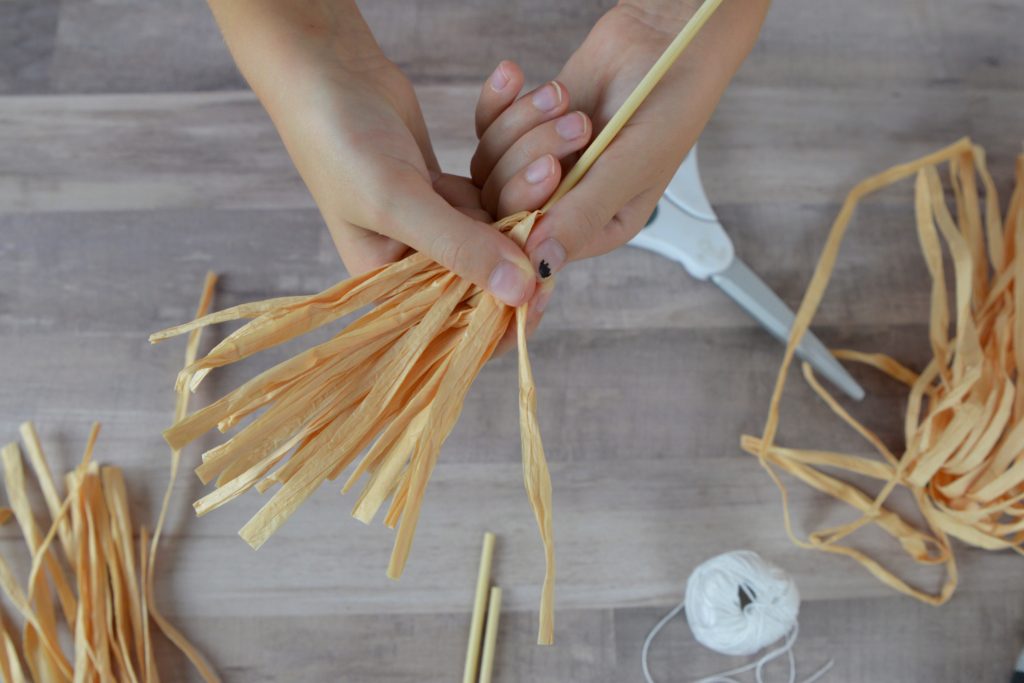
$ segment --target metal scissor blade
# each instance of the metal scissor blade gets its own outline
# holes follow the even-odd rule
[[[783,343],[787,342],[795,316],[782,300],[753,272],[738,258],[734,258],[727,268],[711,276],[711,280],[761,324],[768,331]],[[814,369],[855,400],[861,400],[865,394],[864,390],[849,374],[816,336],[808,330],[803,337],[795,355],[811,364]]]

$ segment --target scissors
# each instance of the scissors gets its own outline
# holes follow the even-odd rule
[[[701,182],[695,145],[684,160],[659,201],[647,225],[631,240],[630,245],[652,251],[682,264],[689,274],[699,280],[713,282],[778,340],[786,344],[794,319],[794,313],[736,254],[732,241],[724,230],[706,196]],[[819,373],[853,399],[860,400],[865,396],[864,390],[843,367],[818,338],[808,330],[796,350],[796,355],[807,362]]]

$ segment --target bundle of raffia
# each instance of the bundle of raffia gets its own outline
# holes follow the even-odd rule
[[[1004,222],[995,187],[987,169],[984,150],[963,139],[944,149],[866,179],[852,189],[835,221],[795,321],[771,401],[763,437],[743,436],[742,447],[760,460],[782,492],[787,533],[796,544],[854,558],[888,586],[930,604],[942,604],[952,595],[958,580],[950,536],[982,549],[1024,551],[1024,204],[1024,154],[1017,159],[1015,185]],[[919,373],[884,354],[847,350],[835,351],[837,357],[873,367],[909,387],[905,419],[903,453],[897,457],[873,431],[850,415],[818,382],[809,366],[803,364],[803,375],[815,392],[880,455],[880,460],[818,449],[785,448],[776,444],[781,397],[793,354],[823,297],[844,236],[858,202],[867,195],[914,175],[916,230],[931,279],[931,314],[928,336],[933,356]],[[945,579],[939,591],[932,594],[914,587],[862,551],[840,542],[855,531],[872,523],[897,540],[905,553],[920,563],[945,565]],[[792,530],[786,490],[774,467],[852,506],[861,513],[853,522],[811,533],[805,541]],[[927,528],[919,528],[885,504],[899,486],[911,491]],[[822,468],[869,477],[884,484],[874,497]],[[937,166],[947,161],[956,214],[950,212]],[[951,320],[943,246],[953,267],[955,285]]]
[[[281,486],[239,533],[252,547],[259,548],[323,482],[336,479],[366,451],[343,485],[345,492],[369,475],[352,514],[368,523],[390,498],[385,524],[398,530],[387,576],[398,579],[406,564],[426,487],[442,446],[458,418],[466,392],[514,317],[518,331],[521,436],[525,485],[545,544],[546,572],[541,593],[539,643],[553,643],[554,558],[551,513],[551,484],[537,423],[534,386],[525,339],[526,305],[515,310],[418,253],[394,263],[342,282],[318,294],[243,304],[152,335],[153,342],[215,323],[251,318],[250,322],[229,335],[206,356],[183,370],[176,386],[195,388],[210,370],[232,363],[331,323],[372,303],[373,308],[326,342],[313,347],[263,373],[208,406],[176,422],[164,435],[173,448],[180,448],[215,426],[225,432],[259,409],[266,410],[227,441],[204,454],[197,473],[206,484],[216,477],[217,488],[196,503],[198,514],[209,512],[253,487],[262,492],[277,483]],[[541,211],[512,215],[494,224],[523,246],[537,218],[578,182],[722,2],[709,0],[693,16],[565,178]]]
[[[152,539],[144,526],[136,529],[131,520],[129,498],[121,469],[111,466],[100,466],[91,459],[99,432],[99,423],[93,425],[81,463],[65,476],[66,493],[61,496],[33,425],[25,422],[20,431],[37,484],[50,517],[50,525],[41,525],[33,512],[19,444],[10,442],[0,452],[9,507],[0,511],[2,521],[15,517],[32,559],[27,588],[23,591],[6,559],[0,555],[0,588],[25,622],[20,645],[0,617],[0,675],[6,683],[54,683],[122,681],[136,683],[159,683],[160,675],[154,653],[152,623],[190,660],[206,683],[220,681],[198,650],[160,613],[154,596],[155,560],[177,472],[179,453],[172,450],[171,474]],[[197,315],[204,315],[210,302],[215,278],[208,274]],[[185,365],[195,361],[199,331],[190,335]],[[187,413],[188,392],[178,392],[175,415],[180,418]],[[69,633],[73,651],[66,653],[61,645],[61,632]]]

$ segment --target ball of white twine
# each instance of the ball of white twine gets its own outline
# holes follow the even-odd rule
[[[800,602],[799,592],[792,578],[780,568],[766,561],[753,551],[739,550],[720,555],[705,561],[694,570],[687,583],[685,594],[686,618],[696,640],[708,648],[727,655],[750,655],[788,634],[796,626]]]
[[[642,652],[643,670],[647,683],[654,683],[648,668],[648,652],[655,635],[685,606],[687,620],[696,640],[714,651],[728,655],[751,655],[779,640],[785,641],[759,659],[745,665],[701,679],[698,683],[724,683],[734,681],[730,676],[754,669],[757,683],[763,683],[763,670],[765,665],[779,656],[788,655],[790,683],[795,682],[796,668],[792,650],[798,631],[799,593],[794,581],[784,570],[765,560],[753,551],[739,550],[722,554],[705,561],[694,570],[687,583],[684,600],[664,617],[652,630],[645,641]],[[825,674],[833,666],[830,662],[803,683],[810,683]]]

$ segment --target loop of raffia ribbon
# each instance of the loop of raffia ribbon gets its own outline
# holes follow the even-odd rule
[[[177,386],[194,388],[211,370],[241,360],[338,320],[371,304],[376,306],[331,338],[264,372],[213,403],[177,421],[163,434],[173,449],[179,449],[214,427],[226,431],[261,409],[266,409],[226,442],[204,453],[197,473],[205,484],[215,479],[218,487],[195,503],[196,512],[203,515],[254,487],[261,492],[275,485],[281,486],[239,533],[254,548],[260,547],[322,483],[336,479],[366,451],[341,488],[344,493],[368,476],[352,515],[368,524],[390,499],[384,523],[398,530],[387,576],[398,579],[406,565],[426,488],[444,442],[458,418],[466,393],[514,317],[518,343],[521,443],[525,485],[545,549],[545,577],[541,592],[538,643],[553,643],[553,592],[555,571],[551,509],[551,480],[539,433],[534,383],[526,347],[526,305],[513,309],[419,253],[308,296],[280,298],[237,306],[152,335],[153,342],[219,322],[252,319],[179,374]],[[705,0],[570,171],[542,210],[508,216],[494,225],[523,246],[537,218],[576,185],[723,1]]]
[[[835,221],[795,320],[773,393],[762,437],[742,436],[742,449],[757,457],[781,491],[786,531],[796,545],[852,557],[886,585],[927,603],[938,605],[948,600],[957,585],[957,571],[950,536],[982,549],[1024,551],[1024,154],[1017,158],[1015,186],[1003,221],[994,183],[987,169],[984,150],[965,138],[941,150],[863,180],[850,191]],[[919,373],[884,354],[847,350],[835,351],[837,358],[870,366],[908,387],[903,453],[897,456],[866,426],[856,419],[818,382],[809,366],[803,365],[804,378],[833,412],[865,439],[882,460],[824,450],[787,448],[776,444],[782,394],[794,353],[820,304],[857,204],[866,196],[913,175],[917,234],[931,281],[929,340],[933,356]],[[839,542],[866,525],[876,525],[899,543],[904,552],[919,563],[945,565],[945,580],[935,594],[918,589],[861,550]],[[854,522],[812,532],[805,540],[794,533],[786,490],[774,467],[853,507],[861,514]],[[893,490],[909,489],[927,528],[918,528],[885,505]],[[872,497],[852,484],[822,470],[822,466],[882,482],[880,492]],[[947,162],[956,213],[949,209],[937,166]],[[948,292],[945,252],[953,268],[954,290]]]

